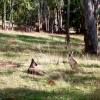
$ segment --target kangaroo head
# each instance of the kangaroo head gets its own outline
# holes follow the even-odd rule
[[[69,56],[69,57],[73,57],[73,52],[68,52]]]
[[[33,57],[30,65],[30,67],[34,67],[38,65],[37,64],[34,60]]]

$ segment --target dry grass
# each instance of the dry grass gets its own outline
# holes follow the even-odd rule
[[[73,72],[71,68],[67,62],[68,50],[66,50],[65,36],[64,35],[60,35],[41,33],[23,33],[23,34],[19,32],[7,32],[3,31],[1,32],[0,33],[0,41],[1,39],[0,46],[1,44],[0,53],[0,96],[1,100],[53,100],[98,100],[100,99],[99,95],[100,91],[100,84],[99,86],[100,78],[100,57],[99,59],[100,53],[99,55],[95,55],[83,54],[84,45],[83,40],[83,36],[71,36],[71,52],[73,49],[74,53],[74,57],[78,63],[79,67],[79,69],[83,71],[84,72],[78,73]],[[27,74],[27,70],[32,58],[34,58],[38,65],[37,67],[41,68],[47,73],[43,76],[39,76],[35,75]],[[59,63],[57,65],[57,63],[59,59]]]

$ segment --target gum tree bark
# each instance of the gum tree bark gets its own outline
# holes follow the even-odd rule
[[[88,53],[97,54],[98,52],[98,42],[97,27],[97,22],[98,8],[98,0],[86,0],[84,5],[82,0],[81,1],[81,9],[83,17],[84,29],[85,30],[84,35],[85,48],[85,52]]]

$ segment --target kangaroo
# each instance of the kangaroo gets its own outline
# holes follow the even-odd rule
[[[33,67],[37,66],[37,64],[32,57],[31,63],[29,67],[30,68],[35,68]]]
[[[43,70],[36,68],[28,68],[28,72],[31,74],[42,75],[46,74],[45,73]]]
[[[32,74],[43,75],[45,72],[42,70],[34,67],[38,65],[37,64],[34,60],[33,58],[31,62],[31,63],[28,69],[28,73]]]
[[[68,60],[68,61],[70,65],[73,70],[78,72],[79,71],[77,62],[74,60],[73,56],[73,52],[69,52],[68,55],[69,53]]]

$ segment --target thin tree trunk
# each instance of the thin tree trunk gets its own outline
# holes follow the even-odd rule
[[[56,2],[56,6],[57,16],[57,31],[59,35],[60,22],[59,19],[60,19],[60,15],[58,5]]]
[[[49,6],[47,6],[48,10],[47,21],[47,29],[48,33],[50,29],[49,23],[50,19],[50,11]]]
[[[6,30],[6,0],[3,0],[3,4],[2,15],[2,29]]]
[[[62,8],[64,5],[64,1],[62,0],[60,2],[60,16],[59,20],[60,24],[60,28],[62,29]]]
[[[58,26],[57,17],[57,11],[55,9],[55,16],[54,27],[54,31],[57,32],[58,31],[58,27],[56,26]]]
[[[46,33],[48,29],[47,28],[47,16],[45,14],[45,22],[46,26],[45,24],[46,28]]]
[[[68,49],[70,46],[70,39],[69,26],[69,20],[70,8],[70,0],[68,0],[67,9],[67,15],[66,28],[66,35],[67,47]]]
[[[38,26],[39,24],[38,28],[38,32],[40,32],[40,23],[41,25],[40,20],[40,16],[41,18],[40,11],[40,0],[38,0],[38,24],[39,22]]]
[[[25,26],[25,32],[27,32],[27,14],[26,5],[25,7],[25,18],[24,22]]]
[[[54,20],[52,23],[52,28],[51,29],[53,35],[54,32],[54,27],[53,29],[54,24]]]
[[[8,27],[8,30],[10,27],[13,31],[13,10],[14,0],[10,0],[10,19]]]

